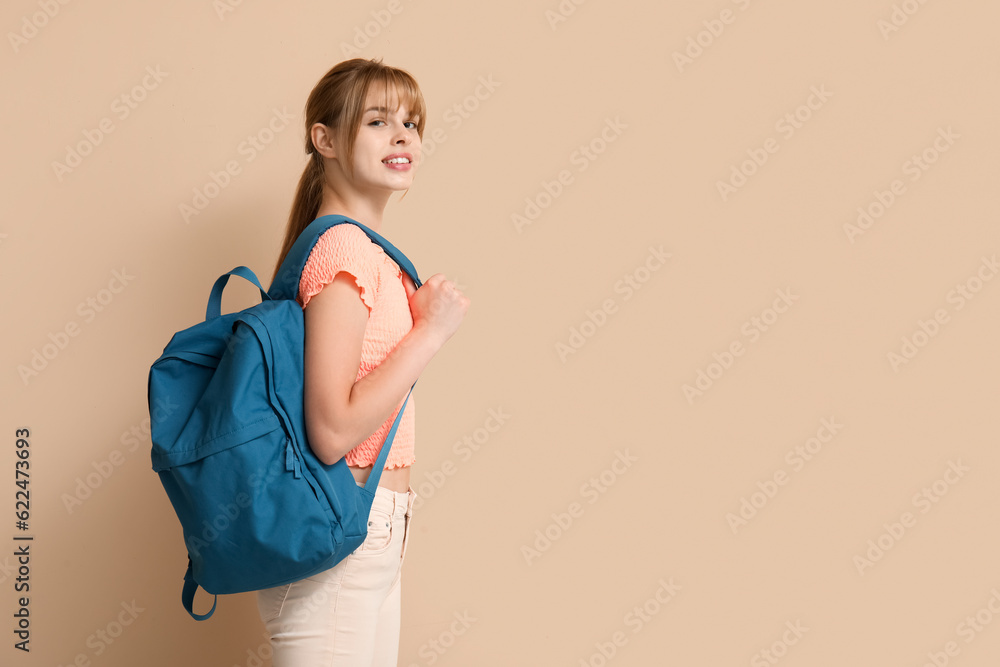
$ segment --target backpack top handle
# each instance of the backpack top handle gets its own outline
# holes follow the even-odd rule
[[[206,320],[221,316],[221,300],[224,289],[228,282],[230,276],[239,276],[253,283],[259,290],[263,301],[271,299],[270,295],[263,288],[254,273],[247,266],[238,266],[218,278],[213,286],[208,303],[206,311]]]

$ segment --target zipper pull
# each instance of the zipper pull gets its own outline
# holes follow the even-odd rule
[[[286,459],[285,463],[286,467],[286,471],[290,471],[294,473],[294,477],[297,479],[301,477],[300,461],[295,451],[290,438],[286,440]]]

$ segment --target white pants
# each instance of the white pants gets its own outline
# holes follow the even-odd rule
[[[372,507],[366,540],[358,549],[332,568],[309,578],[257,592],[258,609],[270,637],[274,667],[396,667],[399,647],[401,568],[408,540],[413,502],[416,496],[411,486],[407,492],[397,492],[378,486]]]

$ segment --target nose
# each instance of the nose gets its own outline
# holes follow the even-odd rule
[[[410,136],[409,132],[405,126],[405,123],[396,123],[396,131],[392,141],[396,145],[407,144],[410,140]]]

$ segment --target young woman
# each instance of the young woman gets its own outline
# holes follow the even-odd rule
[[[457,330],[471,302],[441,273],[428,277],[419,290],[394,262],[354,224],[340,224],[323,233],[307,260],[298,290],[305,321],[304,411],[309,444],[319,459],[330,465],[344,456],[359,485],[363,485],[409,389],[432,358]],[[368,534],[362,546],[334,567],[315,576],[258,592],[258,607],[271,639],[274,667],[355,666],[396,666],[399,640],[401,568],[409,535],[414,493],[408,481],[414,460],[414,396],[410,396],[387,460],[369,517]],[[409,189],[418,165],[426,111],[422,95],[412,75],[374,60],[354,59],[337,64],[320,80],[308,98],[305,114],[307,165],[299,183],[276,270],[301,231],[316,218],[328,214],[343,214],[380,233],[384,208],[393,192]]]

